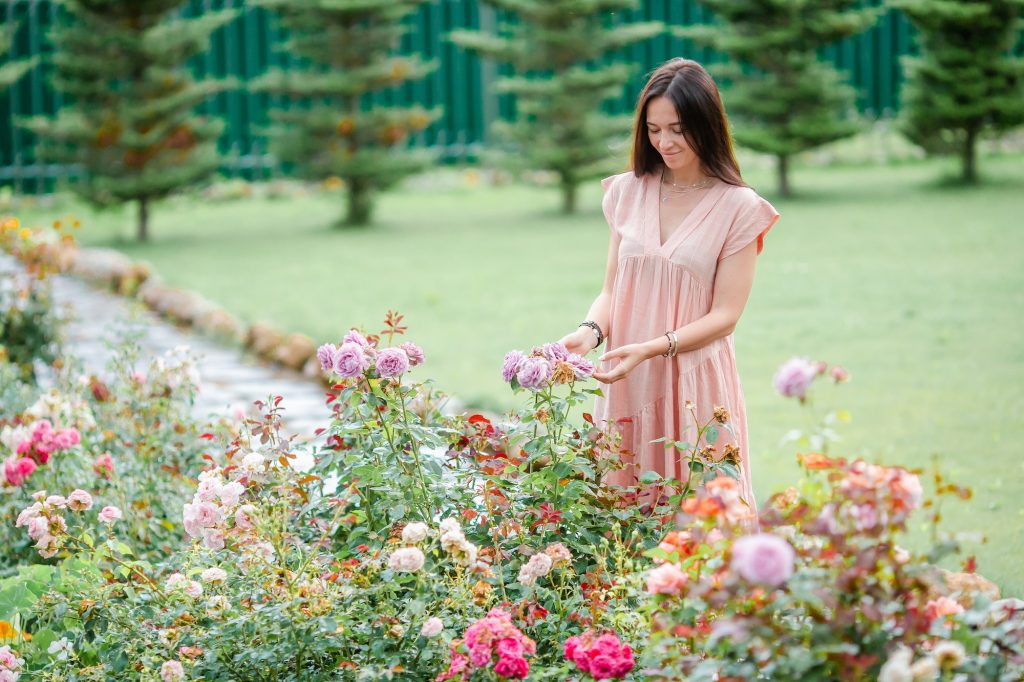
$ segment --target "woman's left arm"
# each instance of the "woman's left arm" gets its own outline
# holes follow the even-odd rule
[[[757,239],[739,251],[719,261],[715,279],[711,310],[704,316],[676,330],[678,345],[677,352],[693,351],[732,333],[748,300],[754,277],[757,254]],[[604,383],[613,383],[626,377],[631,370],[644,361],[665,354],[669,347],[668,338],[663,335],[645,342],[621,346],[601,356],[600,361],[619,360],[618,364],[607,373],[595,373],[594,378]]]

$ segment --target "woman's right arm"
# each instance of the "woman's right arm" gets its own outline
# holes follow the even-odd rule
[[[612,232],[609,243],[605,275],[602,290],[590,307],[585,319],[594,321],[598,324],[604,334],[609,334],[611,302],[618,262],[618,255],[620,240],[618,233]],[[597,335],[590,327],[582,326],[575,331],[563,337],[561,341],[567,348],[571,352],[583,355],[597,347]]]

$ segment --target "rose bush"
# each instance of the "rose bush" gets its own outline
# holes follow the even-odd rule
[[[48,485],[18,508],[10,528],[35,555],[54,553],[45,565],[23,566],[0,586],[0,604],[18,604],[17,613],[0,613],[11,629],[12,662],[42,679],[440,680],[733,679],[836,679],[934,673],[1008,680],[1020,672],[1024,615],[1015,602],[963,601],[934,595],[935,560],[901,550],[895,543],[913,513],[925,504],[915,472],[815,454],[802,456],[809,477],[798,487],[774,497],[759,516],[739,495],[736,458],[714,452],[712,439],[729,421],[723,409],[699,429],[696,444],[671,443],[690,464],[688,482],[646,478],[633,490],[607,486],[603,475],[618,464],[615,435],[579,410],[592,394],[584,362],[552,344],[506,356],[500,374],[528,399],[525,409],[503,416],[443,414],[444,395],[410,378],[424,360],[421,349],[403,339],[401,317],[392,313],[378,335],[352,330],[338,344],[324,344],[317,356],[334,381],[328,396],[333,415],[317,446],[299,446],[280,433],[281,398],[256,403],[260,413],[237,430],[211,431],[195,474],[176,478],[188,486],[169,522],[175,530],[160,555],[126,533],[147,512],[104,485],[110,469],[87,456],[81,460],[93,477],[91,487],[31,476]],[[121,451],[112,453],[114,476],[137,475]],[[295,466],[304,447],[310,447],[311,467]],[[79,426],[83,449],[91,447],[91,428]]]

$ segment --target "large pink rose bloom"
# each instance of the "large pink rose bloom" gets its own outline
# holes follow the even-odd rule
[[[363,347],[357,343],[347,342],[336,350],[333,360],[333,370],[338,376],[346,378],[360,377],[369,366],[369,361]]]
[[[648,576],[646,587],[648,592],[654,594],[668,594],[677,595],[685,586],[687,577],[676,564],[670,563],[666,563],[652,570]]]
[[[552,366],[547,360],[541,357],[528,357],[521,363],[516,376],[520,385],[530,390],[537,391],[541,390],[547,386],[552,374]]]
[[[506,354],[503,361],[502,377],[505,382],[510,382],[515,378],[521,364],[525,357],[521,351],[513,350]]]
[[[786,397],[795,397],[801,400],[805,399],[807,390],[817,375],[816,367],[805,358],[793,358],[781,366],[773,378],[773,382],[776,389],[780,394]]]
[[[333,344],[322,344],[317,350],[316,356],[324,371],[330,371],[333,369],[334,357],[337,352],[337,347]]]
[[[747,582],[776,587],[786,582],[794,573],[795,552],[792,546],[781,537],[768,533],[761,533],[742,537],[733,544],[731,568]]]
[[[379,351],[376,360],[376,369],[379,375],[384,378],[392,378],[400,376],[408,370],[410,365],[409,358],[405,351],[399,348],[386,348]]]

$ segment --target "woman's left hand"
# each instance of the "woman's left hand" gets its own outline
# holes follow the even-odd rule
[[[606,353],[598,359],[601,361],[620,360],[609,372],[595,372],[593,376],[599,382],[610,384],[625,378],[636,366],[650,357],[649,352],[643,344],[626,344]]]

